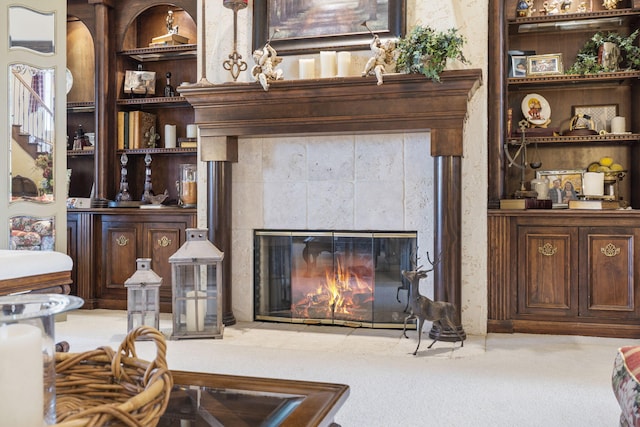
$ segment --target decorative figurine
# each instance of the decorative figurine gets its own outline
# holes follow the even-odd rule
[[[604,0],[603,2],[603,6],[608,10],[612,10],[617,8],[617,3],[621,0]]]
[[[178,30],[179,30],[178,26],[173,26],[174,21],[173,12],[172,10],[168,10],[168,13],[166,18],[166,22],[167,34],[171,35],[172,34],[178,34]]]
[[[524,17],[529,16],[530,2],[529,2],[525,0],[519,0],[516,6],[516,17]]]
[[[265,91],[268,91],[269,86],[269,82],[283,79],[283,70],[275,68],[283,59],[277,56],[277,51],[267,42],[262,49],[258,49],[253,52],[253,58],[256,64],[252,68],[252,75],[262,86]]]
[[[156,141],[160,140],[160,136],[155,130],[155,126],[151,126],[151,127],[144,135],[146,142],[146,144],[145,144],[147,148],[155,148],[156,146]]]
[[[570,9],[572,2],[572,0],[562,0],[560,5],[560,9],[562,13],[568,13]]]
[[[554,0],[554,1],[550,2],[546,1],[543,4],[543,14],[550,15],[554,15],[559,13],[559,6],[558,2]]]
[[[587,11],[587,7],[586,2],[582,2],[578,5],[577,10],[577,12],[580,13],[586,13]]]
[[[383,44],[378,35],[373,33],[368,27],[366,21],[361,24],[361,25],[366,27],[373,36],[373,38],[370,45],[373,56],[368,60],[362,73],[362,77],[372,74],[376,76],[377,80],[377,85],[383,85],[383,73],[392,72],[395,70],[395,52],[396,48],[395,41],[389,40]]]

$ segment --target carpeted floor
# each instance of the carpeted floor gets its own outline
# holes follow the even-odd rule
[[[412,355],[416,345],[416,331],[409,331],[410,339],[401,338],[401,331],[247,322],[225,328],[223,340],[204,339],[168,340],[168,364],[171,369],[193,371],[341,383],[350,385],[350,396],[334,420],[343,427],[436,426],[563,426],[618,426],[619,408],[611,388],[611,373],[617,348],[624,345],[637,344],[637,340],[566,336],[514,334],[495,334],[468,337],[463,348],[458,344],[436,343],[432,349],[426,349],[431,342],[426,333],[417,356]],[[56,341],[68,340],[71,352],[81,352],[105,345],[117,348],[127,332],[126,311],[79,310],[68,313],[66,321],[56,322]],[[139,357],[150,360],[156,356],[153,343],[139,341],[136,345]],[[171,317],[163,314],[159,328],[168,336],[171,332]]]

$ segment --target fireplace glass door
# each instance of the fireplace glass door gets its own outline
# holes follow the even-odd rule
[[[254,233],[255,319],[260,320],[316,324],[330,324],[384,328],[402,327],[407,312],[409,283],[402,277],[401,270],[410,270],[416,253],[416,232],[325,232],[303,231],[275,231],[261,230]]]

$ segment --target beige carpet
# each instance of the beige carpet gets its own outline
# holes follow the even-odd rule
[[[193,371],[342,383],[350,385],[350,396],[334,420],[344,427],[437,426],[581,426],[618,426],[619,408],[611,389],[611,375],[616,349],[623,345],[638,344],[638,340],[517,334],[490,334],[486,337],[470,336],[462,349],[459,344],[436,343],[431,350],[426,349],[430,341],[426,333],[417,356],[411,355],[417,343],[415,330],[409,332],[410,339],[401,338],[401,331],[247,322],[225,328],[223,339],[195,339],[168,341],[168,363],[171,369]],[[101,310],[68,312],[66,321],[56,323],[56,339],[70,342],[72,353],[107,345],[117,348],[127,332],[126,312]],[[153,343],[141,342],[137,344],[139,358],[151,359],[155,357]],[[159,328],[169,336],[171,331],[171,318],[164,314]]]

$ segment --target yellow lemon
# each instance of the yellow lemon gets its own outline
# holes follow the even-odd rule
[[[599,166],[597,172],[609,172],[610,170],[610,168],[606,166]]]
[[[612,165],[614,162],[613,158],[609,157],[602,157],[599,162],[600,164],[600,165],[608,167]]]
[[[624,170],[623,166],[622,165],[618,163],[615,163],[611,165],[610,168],[612,171],[620,171]]]
[[[587,168],[589,172],[597,172],[599,167],[600,167],[600,164],[596,162],[592,162],[594,163],[589,164],[588,168]]]

